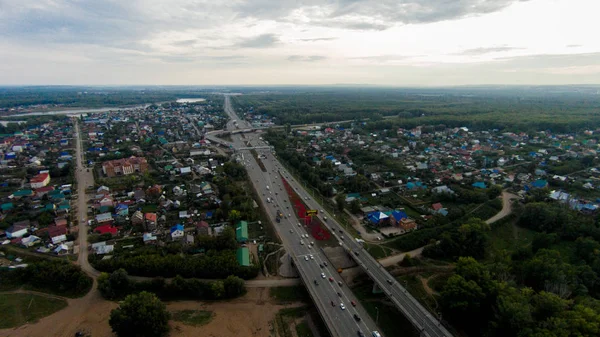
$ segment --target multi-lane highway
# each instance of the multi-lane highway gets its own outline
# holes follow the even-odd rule
[[[314,240],[299,221],[291,207],[289,199],[282,182],[282,177],[278,171],[280,166],[276,160],[262,160],[267,172],[262,171],[255,159],[249,151],[241,151],[239,155],[247,169],[251,180],[261,199],[262,203],[275,226],[286,249],[297,269],[327,326],[333,336],[345,337],[362,335],[369,336],[378,329],[370,317],[355,298],[335,269],[317,245],[311,245]],[[246,142],[256,143],[260,141],[257,135],[247,135],[235,134],[231,136],[235,148],[245,147]],[[234,128],[234,121],[241,128],[247,128],[246,123],[238,118],[233,112],[228,97],[224,106],[231,119],[227,126],[230,130]],[[285,215],[278,224],[276,221],[276,214],[279,210]]]
[[[309,208],[320,210],[323,209],[285,169],[269,151],[260,151],[266,157],[262,161],[268,171],[266,173],[262,171],[249,151],[242,151],[243,161],[258,192],[271,217],[274,218],[276,210],[281,210],[288,217],[276,226],[286,248],[297,263],[298,269],[325,321],[333,333],[342,336],[357,335],[359,329],[366,335],[371,333],[375,328],[372,322],[361,307],[351,308],[350,315],[346,312],[341,312],[335,297],[341,298],[348,310],[348,301],[352,301],[352,292],[345,287],[337,287],[338,276],[332,266],[323,268],[319,267],[326,261],[325,255],[317,248],[310,248],[306,245],[311,238],[304,239],[304,244],[300,243],[301,236],[306,233],[303,227],[298,225],[285,191],[280,185],[281,174],[304,200]],[[364,250],[361,244],[351,239],[353,237],[329,214],[322,211],[319,215],[346,250],[420,332],[422,336],[441,337],[453,336],[369,254]],[[232,135],[234,148],[265,145],[256,134]],[[231,119],[228,125],[228,130],[251,128],[245,121],[239,119],[232,109],[230,99],[226,95],[225,110]],[[362,318],[362,322],[355,322],[351,316],[355,313]],[[325,272],[326,279],[321,279],[320,272]],[[326,310],[329,303],[329,309],[337,309],[337,313]],[[330,276],[334,277],[334,282],[326,281]],[[266,203],[267,198],[273,199],[273,203]],[[308,261],[303,260],[308,253]],[[331,301],[337,305],[332,308]],[[318,285],[313,283],[317,279]]]

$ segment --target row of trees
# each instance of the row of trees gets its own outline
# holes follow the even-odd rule
[[[4,269],[0,269],[0,284],[6,287],[13,286],[13,287],[28,286],[38,290],[45,291],[64,296],[73,297],[82,296],[90,290],[92,285],[92,279],[88,276],[77,266],[67,261],[59,260],[43,260],[29,264],[24,268],[18,268],[10,270]]]
[[[155,254],[144,254],[132,256],[122,255],[115,255],[112,259],[106,260],[99,260],[93,262],[96,269],[106,272],[112,272],[122,268],[126,270],[133,275],[153,277],[161,276],[164,277],[173,277],[180,275],[190,278],[224,278],[230,275],[234,275],[246,279],[250,279],[258,276],[258,267],[254,266],[239,266],[234,250],[226,250],[222,251],[209,251],[205,254],[194,256],[186,256],[171,254],[165,255]]]
[[[127,272],[123,269],[119,269],[112,273],[102,273],[98,279],[98,289],[103,297],[110,300],[119,300],[130,294],[145,291],[152,292],[162,299],[174,300],[175,299],[186,299],[209,300],[228,299],[238,297],[246,293],[244,282],[241,278],[231,275],[222,280],[206,281],[202,281],[198,279],[187,279],[178,275],[169,282],[162,278],[156,278],[149,281],[136,282],[131,280]]]

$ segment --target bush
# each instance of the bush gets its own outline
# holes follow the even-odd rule
[[[142,293],[127,296],[119,308],[115,309],[111,312],[109,323],[113,331],[120,337],[159,337],[166,336],[169,331],[169,327],[168,322],[170,318],[170,313],[166,310],[166,306],[154,294],[147,292],[140,292]]]

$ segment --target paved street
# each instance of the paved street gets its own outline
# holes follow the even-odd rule
[[[320,249],[316,247],[311,247],[310,242],[315,240],[311,237],[301,238],[308,233],[305,227],[299,224],[299,220],[287,206],[290,204],[287,194],[282,185],[278,162],[269,154],[263,162],[268,172],[263,172],[254,158],[249,151],[239,152],[247,168],[250,178],[261,198],[262,203],[275,226],[287,251],[292,257],[310,293],[326,324],[330,327],[332,335],[341,337],[358,336],[358,330],[366,336],[370,336],[372,331],[377,330],[375,324],[358,301]],[[245,140],[239,133],[232,135],[234,148],[245,147],[245,142],[249,141],[254,145],[264,145],[258,138],[258,134],[245,134]],[[231,108],[229,97],[226,97],[225,108],[231,119],[228,125],[229,131],[234,129],[234,120],[241,129],[250,127],[243,121],[238,119]],[[279,224],[275,221],[276,213],[279,209],[284,213],[284,217]],[[355,320],[354,315],[361,317],[360,321]],[[356,303],[356,307],[352,306],[352,301]],[[343,302],[345,309],[340,309]],[[268,197],[272,202],[266,202]],[[328,281],[331,276],[333,282]],[[325,278],[320,274],[324,272]]]

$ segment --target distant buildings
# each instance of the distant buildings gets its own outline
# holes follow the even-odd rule
[[[129,175],[135,173],[145,173],[148,169],[148,163],[146,158],[140,157],[131,157],[122,159],[109,161],[103,163],[102,168],[103,172],[106,176],[111,177],[122,175]]]

